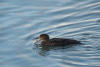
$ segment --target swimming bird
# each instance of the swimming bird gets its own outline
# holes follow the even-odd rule
[[[38,38],[39,39],[35,41],[37,42],[42,41],[41,44],[41,45],[46,46],[63,46],[73,44],[80,44],[80,41],[75,40],[71,39],[61,38],[54,38],[50,39],[49,35],[45,34],[41,34]]]

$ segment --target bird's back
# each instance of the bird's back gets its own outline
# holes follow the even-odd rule
[[[47,42],[43,43],[47,45],[58,46],[62,46],[72,44],[79,44],[80,42],[76,40],[69,39],[59,38],[53,38],[51,39]]]

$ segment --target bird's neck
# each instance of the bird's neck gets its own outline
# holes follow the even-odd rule
[[[50,39],[46,39],[42,41],[47,42],[50,41],[48,40]]]

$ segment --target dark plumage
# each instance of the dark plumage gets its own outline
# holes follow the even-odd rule
[[[60,38],[55,38],[49,39],[49,35],[45,34],[41,34],[39,37],[39,40],[37,40],[38,43],[38,41],[42,40],[41,45],[48,46],[63,46],[73,44],[80,44],[80,41],[70,39]]]

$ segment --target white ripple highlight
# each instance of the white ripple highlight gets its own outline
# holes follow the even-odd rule
[[[58,12],[59,11],[68,10],[73,8],[75,7],[61,7],[57,8],[53,10],[49,10],[48,13]]]
[[[97,3],[92,3],[87,5],[83,5],[85,6],[79,8],[83,9],[89,7],[93,7],[98,5],[99,6],[100,6],[100,2],[95,2]]]

